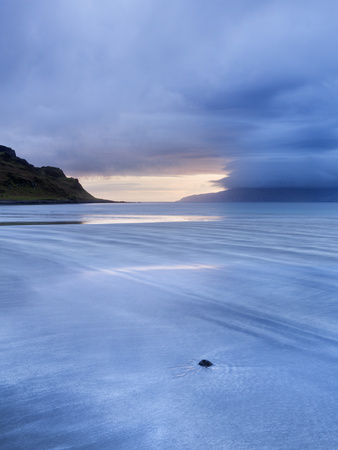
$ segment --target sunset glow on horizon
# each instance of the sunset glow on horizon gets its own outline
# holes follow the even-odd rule
[[[212,181],[222,178],[222,174],[217,173],[215,174],[205,174],[157,177],[145,176],[141,177],[137,176],[92,177],[81,177],[80,181],[84,188],[97,198],[119,201],[136,202],[170,202],[177,201],[186,196],[220,191],[221,187],[213,185]]]

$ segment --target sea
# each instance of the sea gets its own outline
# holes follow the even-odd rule
[[[0,445],[1,450],[30,449],[182,450],[186,449],[265,450],[332,450],[338,447],[338,204],[314,203],[124,203],[118,204],[42,205],[1,205],[0,210]],[[208,367],[199,364],[203,359],[213,364]]]

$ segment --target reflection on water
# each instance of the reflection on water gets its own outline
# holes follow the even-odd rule
[[[200,216],[178,215],[127,215],[123,216],[119,215],[111,215],[107,216],[95,216],[85,217],[82,223],[89,224],[107,224],[142,223],[150,223],[173,222],[193,222],[191,221],[205,222],[221,220],[221,217],[213,216]]]
[[[27,221],[25,215],[22,216],[21,220],[15,220],[1,221],[0,226],[34,225],[54,225],[85,224],[112,224],[143,223],[179,222],[208,222],[221,220],[221,217],[213,216],[190,216],[168,215],[127,215],[123,216],[119,215],[108,215],[104,216],[98,216],[94,215],[86,216],[81,220],[54,220],[52,219],[43,221],[39,220],[31,220]]]
[[[163,265],[141,266],[136,266],[119,268],[114,270],[106,269],[102,269],[102,273],[112,274],[127,273],[155,271],[168,271],[175,270],[179,271],[184,270],[195,270],[216,269],[217,267],[216,265],[204,264],[178,264],[176,265]]]

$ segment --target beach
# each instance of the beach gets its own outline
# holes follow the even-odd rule
[[[108,204],[102,205],[1,206],[0,343],[1,358],[0,445],[1,449],[113,449],[193,449],[199,447],[214,449],[333,449],[338,447],[337,373],[338,367],[338,256],[338,214],[335,205],[249,205]],[[213,363],[211,367],[198,366],[203,358]]]

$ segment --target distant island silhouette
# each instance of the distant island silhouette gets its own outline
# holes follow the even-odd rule
[[[0,204],[43,204],[66,203],[117,203],[109,200],[98,199],[91,195],[84,189],[76,178],[66,177],[63,171],[59,168],[48,166],[44,166],[39,168],[29,163],[24,159],[17,157],[15,151],[9,147],[0,144]]]
[[[279,188],[270,188],[234,188],[219,192],[188,196],[181,199],[180,202],[338,202],[338,188],[293,188],[289,187]]]

